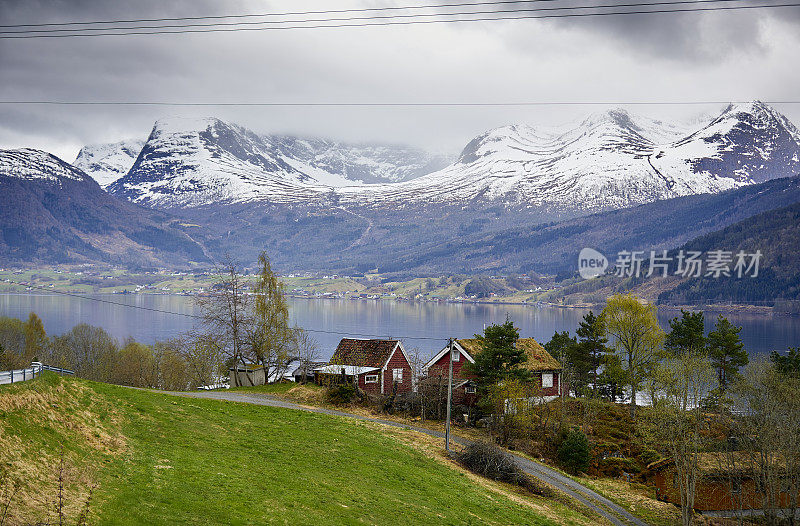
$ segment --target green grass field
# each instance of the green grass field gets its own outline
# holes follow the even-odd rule
[[[15,486],[19,488],[13,496],[11,523],[54,519],[60,444],[64,446],[68,524],[73,524],[94,484],[88,522],[99,524],[299,524],[549,524],[536,509],[476,482],[473,478],[372,426],[341,418],[252,405],[186,398],[46,375],[34,381],[0,388],[0,475],[3,479],[0,508]],[[565,510],[561,523],[586,522]]]

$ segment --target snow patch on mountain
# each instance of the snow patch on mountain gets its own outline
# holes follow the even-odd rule
[[[86,174],[55,156],[44,151],[27,148],[20,149],[0,149],[0,176],[33,181],[38,180],[58,184],[65,179],[80,181],[92,180]]]
[[[123,176],[127,174],[145,143],[145,140],[131,139],[109,144],[99,144],[87,145],[81,149],[73,165],[87,173],[104,188]]]

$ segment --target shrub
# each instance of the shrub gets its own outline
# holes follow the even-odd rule
[[[495,445],[487,442],[476,442],[467,446],[457,457],[458,461],[471,471],[491,479],[526,486],[527,477],[516,464],[512,458]]]
[[[328,400],[332,403],[342,405],[351,403],[357,394],[356,386],[351,383],[340,383],[342,384],[335,385],[329,388],[327,394]]]
[[[588,468],[590,457],[590,447],[588,439],[584,433],[578,429],[574,429],[568,432],[558,449],[558,459],[562,466],[569,472],[575,474],[584,471]]]
[[[512,457],[502,451],[499,447],[487,442],[476,442],[469,445],[455,458],[468,469],[473,472],[491,479],[518,485],[538,495],[554,499],[558,494],[544,483],[527,475],[517,466]]]

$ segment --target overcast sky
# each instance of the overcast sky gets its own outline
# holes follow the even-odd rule
[[[656,101],[800,100],[800,7],[764,10],[547,20],[498,21],[410,26],[82,38],[0,40],[0,100],[158,101],[373,102]],[[155,119],[170,115],[212,115],[239,123],[256,131],[324,136],[344,140],[402,142],[456,154],[471,138],[490,128],[511,123],[550,125],[573,121],[603,106],[399,108],[278,108],[52,107],[0,105],[0,147],[36,147],[72,161],[83,144],[147,136]],[[151,0],[123,2],[0,0],[1,25],[68,21],[208,15],[442,3],[427,0],[367,1],[323,0],[278,0],[270,2],[223,2],[201,1],[166,2]],[[720,111],[721,106],[630,106],[632,112],[660,118],[686,119],[697,113]],[[800,105],[775,105],[778,110],[800,125]]]

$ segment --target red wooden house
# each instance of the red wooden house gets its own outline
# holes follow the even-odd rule
[[[546,400],[551,400],[560,395],[562,366],[541,345],[532,338],[520,338],[517,342],[517,346],[523,348],[527,357],[524,367],[531,371],[538,388],[540,397]],[[473,376],[463,367],[468,363],[474,363],[474,356],[481,351],[480,340],[474,338],[454,340],[453,367],[453,378],[462,381],[454,382],[454,400],[463,399],[468,402],[474,401],[475,391],[474,383],[462,380],[470,380]],[[448,345],[426,363],[423,369],[428,381],[432,379],[447,378],[449,364]]]
[[[349,381],[356,380],[359,388],[369,393],[378,394],[404,393],[412,390],[412,371],[408,357],[400,341],[394,340],[343,338],[327,365],[315,368],[315,381],[321,384],[327,381],[336,381],[342,377]]]

